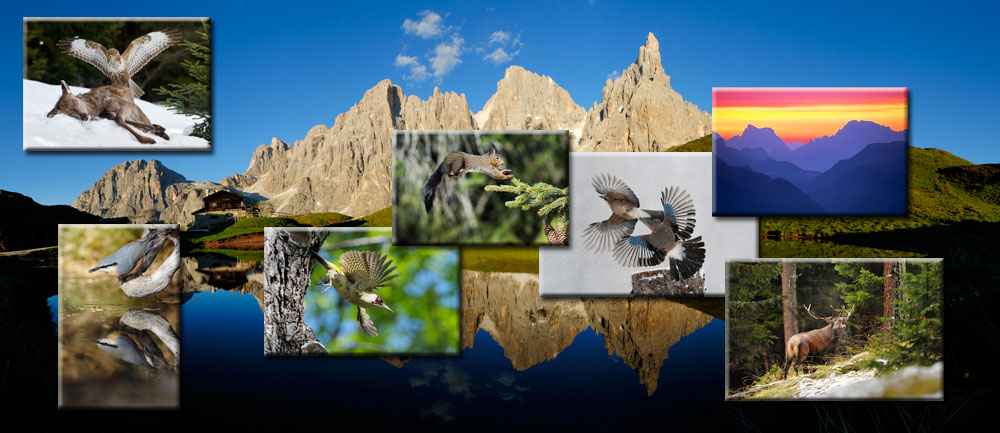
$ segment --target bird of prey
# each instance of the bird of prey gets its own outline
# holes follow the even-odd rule
[[[663,219],[663,212],[656,210],[644,210],[639,208],[640,204],[636,195],[624,182],[612,175],[602,173],[592,178],[592,184],[599,196],[610,207],[612,214],[606,220],[590,224],[583,232],[583,236],[586,249],[599,253],[611,250],[616,241],[625,236],[629,236],[633,232],[636,221],[640,220],[649,227],[651,219]]]
[[[622,236],[615,244],[613,255],[617,262],[624,266],[654,266],[663,262],[665,258],[669,258],[671,276],[676,280],[689,278],[701,268],[705,258],[705,248],[701,236],[691,239],[695,222],[695,211],[690,195],[679,187],[667,187],[661,195],[661,202],[663,206],[663,217],[650,219],[651,234],[636,236]]]
[[[61,40],[56,44],[62,52],[85,61],[96,67],[112,80],[112,85],[125,87],[129,88],[136,99],[140,97],[145,93],[131,78],[153,58],[169,47],[181,41],[181,35],[177,30],[165,29],[148,33],[133,40],[122,54],[115,48],[107,49],[99,43],[75,37]]]
[[[92,268],[89,272],[99,271],[116,273],[121,284],[139,277],[150,267],[168,238],[157,231],[144,228],[143,235],[137,240],[129,243],[119,249],[111,255],[99,261],[96,267]]]
[[[382,287],[395,285],[387,282],[395,278],[400,274],[391,274],[396,268],[388,257],[377,252],[369,251],[348,251],[340,255],[336,264],[326,260],[317,253],[312,252],[314,257],[327,271],[328,283],[324,293],[332,287],[346,300],[357,307],[357,319],[363,331],[370,336],[378,336],[377,330],[365,309],[370,308],[381,308],[393,312],[384,302],[380,296],[372,291]]]

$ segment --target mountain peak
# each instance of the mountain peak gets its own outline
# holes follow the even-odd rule
[[[773,128],[767,127],[759,128],[749,123],[744,130],[742,136],[744,138],[767,139],[765,140],[773,141],[777,140],[784,144],[784,140],[777,135]]]
[[[567,91],[559,86],[551,77],[534,73],[519,66],[511,66],[506,69],[503,79],[497,82],[495,93],[474,116],[478,129],[489,130],[551,130],[560,129],[577,130],[576,134],[578,138],[586,114],[585,110],[575,103]]]
[[[636,61],[622,72],[620,79],[606,81],[601,102],[589,111],[580,145],[580,151],[661,151],[707,135],[711,133],[711,120],[709,115],[687,100],[670,87],[670,78],[664,71],[659,50],[659,43],[653,34],[649,33],[644,45],[640,47]]]
[[[163,165],[160,161],[153,159],[148,161],[140,159],[120,163],[110,169],[88,190],[83,192],[74,202],[72,207],[88,213],[106,218],[139,215],[147,209],[162,209],[168,200],[167,189],[173,185],[188,182],[185,177]]]
[[[644,46],[647,50],[650,50],[659,53],[659,46],[658,41],[652,32],[649,32]]]

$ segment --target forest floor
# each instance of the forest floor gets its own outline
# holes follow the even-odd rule
[[[816,366],[808,373],[761,385],[739,393],[730,395],[729,399],[922,399],[934,400],[943,398],[943,363],[939,362],[930,366],[908,366],[889,374],[877,377],[877,368],[862,366],[872,361],[879,362],[870,352],[864,352],[850,358],[827,365]]]

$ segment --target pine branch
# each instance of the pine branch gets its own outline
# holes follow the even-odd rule
[[[195,126],[192,135],[211,140],[211,120],[210,109],[211,105],[210,74],[210,37],[208,25],[206,22],[204,32],[197,32],[202,42],[184,41],[179,45],[186,47],[194,60],[188,59],[182,62],[182,66],[187,70],[188,75],[193,78],[194,82],[181,85],[177,84],[168,84],[168,87],[160,87],[153,90],[158,94],[166,96],[164,103],[176,112],[199,117],[201,119]]]
[[[514,177],[509,185],[488,185],[483,188],[490,192],[504,192],[517,194],[513,200],[505,202],[505,206],[512,208],[519,207],[525,211],[535,207],[539,207],[538,216],[565,217],[568,200],[568,188],[558,188],[545,182],[540,182],[530,185]]]
[[[510,185],[488,185],[483,188],[489,192],[504,192],[517,194],[513,200],[505,202],[505,206],[512,208],[520,207],[524,211],[539,206],[538,215],[544,217],[548,217],[549,221],[554,221],[554,225],[548,222],[544,223],[544,231],[550,245],[565,245],[567,240],[567,216],[568,188],[559,188],[543,182],[539,182],[532,185],[527,184],[512,176]]]

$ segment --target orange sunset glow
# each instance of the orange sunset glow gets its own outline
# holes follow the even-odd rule
[[[814,138],[833,135],[850,120],[863,120],[872,121],[898,131],[908,128],[907,122],[908,98],[907,88],[714,88],[713,93],[713,130],[725,139],[741,134],[748,124],[761,128],[770,127],[785,143],[798,141],[805,143]]]

